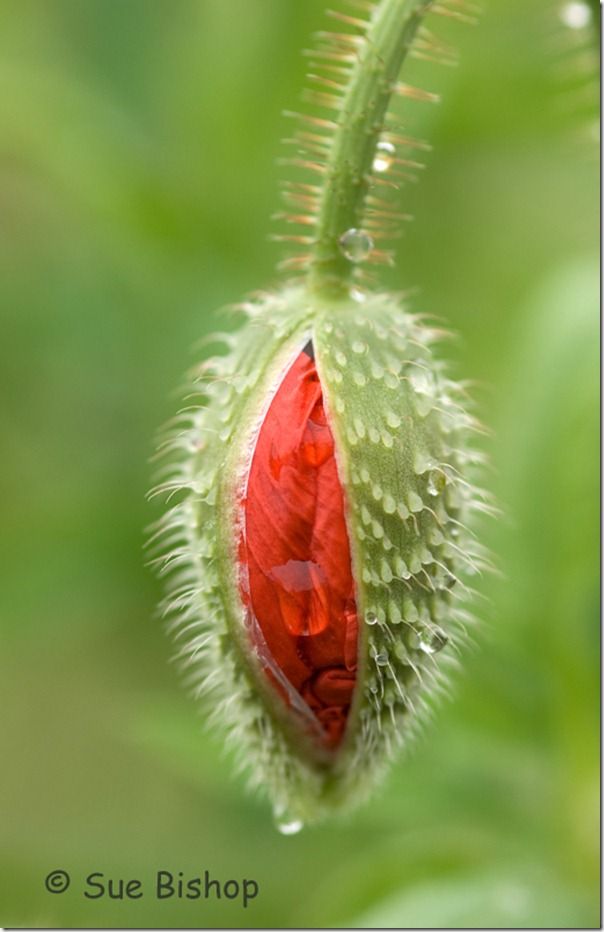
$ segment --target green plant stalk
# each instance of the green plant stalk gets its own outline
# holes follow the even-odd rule
[[[365,201],[371,181],[371,171],[378,141],[383,130],[386,113],[394,86],[422,19],[429,10],[433,0],[383,0],[376,9],[374,17],[348,85],[330,151],[320,204],[316,238],[308,274],[308,287],[311,292],[327,299],[344,297],[349,291],[354,269],[339,247],[339,239],[347,230],[361,227]]]

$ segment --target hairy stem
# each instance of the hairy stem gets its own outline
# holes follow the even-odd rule
[[[361,47],[347,87],[329,155],[324,185],[320,200],[316,242],[313,250],[308,276],[308,289],[325,297],[338,298],[349,291],[353,274],[353,265],[343,254],[339,245],[340,238],[347,230],[361,228],[365,201],[371,181],[371,172],[377,144],[382,131],[389,101],[402,66],[419,26],[434,0],[381,0],[374,11],[365,41]]]

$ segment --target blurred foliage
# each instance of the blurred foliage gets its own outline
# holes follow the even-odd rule
[[[478,28],[442,24],[462,54],[458,70],[414,62],[409,78],[444,95],[443,107],[408,104],[410,126],[434,144],[426,174],[402,198],[417,218],[401,242],[398,266],[386,276],[395,287],[420,286],[415,308],[442,316],[462,337],[451,349],[457,373],[478,380],[479,414],[495,431],[488,445],[495,469],[491,485],[504,504],[506,519],[483,528],[505,576],[483,581],[485,623],[451,702],[371,804],[348,819],[284,839],[274,831],[265,802],[246,796],[216,738],[207,736],[168,659],[171,648],[153,614],[160,588],[143,563],[143,529],[158,513],[145,502],[155,430],[179,405],[173,388],[194,357],[189,346],[217,326],[216,308],[272,281],[278,253],[266,238],[278,199],[278,139],[289,130],[280,112],[296,102],[305,69],[299,51],[323,23],[323,0],[5,0],[0,10],[0,256],[3,546],[0,596],[3,766],[0,781],[0,919],[3,924],[151,926],[413,925],[594,926],[598,924],[598,369],[597,164],[594,99],[568,92],[590,42],[573,51],[555,3],[491,0]],[[261,894],[245,912],[237,901],[86,901],[79,891],[88,872],[147,880],[159,869],[258,880]],[[61,897],[44,892],[43,877],[54,867],[72,872],[72,889]]]

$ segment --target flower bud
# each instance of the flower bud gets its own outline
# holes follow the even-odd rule
[[[431,344],[441,335],[410,314],[392,295],[359,291],[363,263],[389,263],[393,254],[383,247],[401,218],[382,195],[423,165],[408,155],[426,148],[425,142],[399,133],[389,107],[392,94],[435,102],[438,96],[397,80],[418,35],[420,56],[427,48],[420,26],[428,12],[465,19],[449,0],[382,0],[363,6],[364,19],[335,11],[345,31],[319,33],[316,71],[307,101],[327,115],[297,115],[300,123],[292,141],[298,153],[284,162],[313,179],[285,182],[283,222],[303,230],[276,237],[305,251],[288,257],[284,266],[302,274],[302,280],[244,306],[247,321],[236,335],[224,338],[229,352],[202,365],[194,380],[202,404],[184,411],[166,448],[176,453],[174,470],[160,488],[180,497],[158,529],[167,542],[159,565],[172,582],[166,610],[181,640],[181,655],[195,691],[211,693],[214,711],[255,782],[268,790],[281,831],[292,833],[305,823],[360,800],[377,781],[396,747],[406,745],[439,692],[469,616],[460,606],[468,587],[462,578],[479,570],[485,559],[466,529],[471,511],[487,509],[469,480],[469,469],[478,459],[467,438],[478,426],[462,407],[463,394],[432,355]]]
[[[474,459],[467,436],[477,426],[460,404],[463,393],[432,355],[431,344],[440,336],[384,293],[324,303],[300,287],[291,287],[245,306],[247,321],[235,338],[229,336],[230,352],[205,364],[196,376],[196,391],[203,394],[201,407],[185,411],[170,444],[179,454],[175,471],[163,487],[181,496],[161,524],[169,543],[162,565],[172,576],[167,611],[184,642],[181,652],[196,691],[211,693],[214,711],[256,784],[267,788],[284,832],[362,798],[379,778],[395,748],[408,743],[442,686],[463,632],[465,577],[478,569],[483,558],[465,530],[470,512],[482,506],[466,475]]]

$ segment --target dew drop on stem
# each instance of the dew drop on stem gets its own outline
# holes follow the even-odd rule
[[[373,171],[379,173],[385,173],[390,169],[393,163],[396,152],[395,146],[391,143],[387,141],[380,141],[376,147],[376,151],[373,163]]]
[[[350,228],[339,238],[339,247],[345,258],[354,263],[362,262],[368,257],[372,250],[374,245],[372,238],[369,234],[362,230],[354,228]]]

